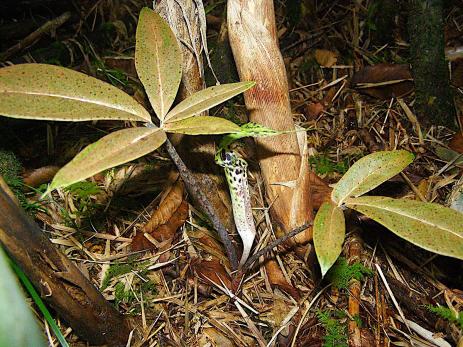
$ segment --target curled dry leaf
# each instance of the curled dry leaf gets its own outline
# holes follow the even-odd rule
[[[293,297],[294,299],[298,300],[300,297],[299,293],[296,288],[293,287],[285,278],[283,273],[278,264],[275,260],[269,260],[265,263],[265,267],[269,281],[272,286],[276,286]]]
[[[153,213],[149,221],[144,227],[144,231],[150,233],[157,227],[168,222],[168,221],[179,207],[183,200],[184,192],[184,188],[182,180],[178,180],[166,190],[158,208]]]
[[[377,64],[377,65],[365,67],[354,74],[351,81],[352,85],[361,92],[373,97],[381,99],[389,99],[393,97],[402,97],[412,92],[414,88],[414,85],[409,66],[408,64]]]
[[[307,116],[308,120],[315,120],[321,113],[325,111],[325,105],[324,105],[320,102],[314,102],[307,104],[304,109],[304,114]]]
[[[176,232],[185,222],[188,216],[188,203],[183,199],[184,191],[183,184],[179,179],[174,185],[170,186],[160,204],[158,208],[153,213],[149,221],[143,228],[134,238],[132,244],[132,250],[154,249],[155,245],[145,238],[144,234],[147,233],[157,241],[162,242],[173,238]]]
[[[229,261],[226,255],[223,247],[219,240],[214,237],[210,231],[206,230],[195,230],[193,231],[187,231],[188,236],[193,243],[196,248],[220,260],[226,266],[230,267]]]
[[[185,222],[188,216],[188,204],[186,201],[182,201],[180,205],[174,212],[166,223],[158,226],[150,232],[144,231],[137,233],[132,242],[132,250],[135,251],[141,250],[152,249],[157,248],[153,243],[146,239],[143,233],[148,233],[154,239],[159,242],[164,242],[162,249],[170,246],[171,242],[164,243],[174,238],[176,232]]]
[[[338,90],[339,89],[335,87],[337,86],[332,86],[326,93],[323,98],[323,99],[317,102],[307,104],[304,108],[304,111],[303,111],[306,116],[308,120],[314,120],[322,114],[331,105],[332,101]]]
[[[194,274],[200,279],[204,281],[209,284],[212,282],[219,286],[225,285],[228,289],[232,290],[232,281],[228,273],[225,268],[222,264],[218,259],[213,258],[210,260],[198,259],[194,259],[191,263],[191,269]]]
[[[45,166],[43,167],[28,171],[23,174],[23,180],[25,185],[32,187],[38,187],[42,184],[50,182],[61,167],[55,166]]]
[[[331,67],[336,64],[337,60],[337,55],[336,53],[329,50],[321,49],[316,49],[315,52],[315,58],[318,64],[324,67],[330,68]]]

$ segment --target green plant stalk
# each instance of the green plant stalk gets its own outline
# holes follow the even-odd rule
[[[10,258],[10,263],[13,269],[24,286],[30,295],[48,323],[60,343],[62,347],[70,347],[66,340],[61,331],[42,300],[30,281],[20,267]]]

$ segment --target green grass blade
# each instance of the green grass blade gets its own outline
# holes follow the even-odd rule
[[[43,315],[46,321],[47,321],[62,347],[70,347],[60,330],[44,303],[30,281],[22,270],[14,261],[10,259],[11,265],[13,269],[24,286]]]
[[[46,346],[44,337],[39,328],[36,320],[32,312],[25,301],[24,294],[9,264],[8,258],[0,246],[0,346],[5,346],[23,347],[27,346],[42,347]]]

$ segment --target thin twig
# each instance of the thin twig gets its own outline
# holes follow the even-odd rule
[[[260,257],[271,251],[276,247],[281,244],[305,230],[309,228],[313,224],[309,222],[301,226],[296,228],[290,232],[272,242],[264,248],[256,253],[248,259],[241,269],[240,272],[244,274],[252,267],[253,263],[257,261]]]
[[[193,176],[180,157],[171,142],[167,139],[166,146],[167,151],[177,168],[182,179],[183,180],[188,191],[194,198],[200,206],[201,209],[207,214],[211,221],[214,228],[218,233],[221,240],[225,248],[228,258],[229,259],[233,270],[237,269],[238,265],[238,259],[235,247],[233,245],[229,237],[229,233],[223,224],[214,208],[209,202],[206,195],[201,191],[200,186],[195,177]]]
[[[27,36],[22,40],[13,46],[8,49],[2,54],[0,56],[0,60],[5,60],[25,48],[29,47],[40,39],[44,35],[48,33],[53,33],[57,28],[61,26],[71,18],[71,12],[66,12],[58,17],[48,21],[39,28]]]

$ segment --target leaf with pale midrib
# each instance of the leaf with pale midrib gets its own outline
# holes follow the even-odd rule
[[[338,182],[333,189],[331,196],[333,201],[340,206],[346,198],[359,196],[373,189],[399,173],[412,162],[414,157],[412,153],[402,150],[394,151],[383,151],[370,154],[362,158],[355,162]]]
[[[166,132],[178,133],[192,135],[209,135],[216,134],[235,133],[240,131],[241,129],[239,126],[232,122],[223,118],[216,117],[210,116],[196,116],[189,118],[171,123],[167,123],[163,126]]]
[[[57,66],[42,64],[20,64],[0,69],[0,115],[16,118],[63,121],[114,120],[127,120],[151,122],[151,116],[136,100],[119,89],[107,83],[73,70]]]
[[[197,92],[181,102],[176,106],[166,115],[165,120],[167,122],[172,122],[177,121],[198,115],[202,112],[215,106],[243,92],[255,85],[255,82],[240,82],[236,83],[226,84],[215,86],[213,86]]]
[[[135,127],[121,130],[111,133],[85,148],[57,173],[54,178],[49,189],[52,190],[60,187],[64,187],[92,176],[106,169],[122,164],[140,157],[153,151],[163,144],[166,139],[165,133],[162,129],[156,128],[151,128]]]
[[[138,76],[144,87],[154,111],[159,119],[163,120],[174,100],[177,93],[181,78],[182,72],[182,58],[179,46],[176,37],[165,20],[152,10],[146,7],[141,10],[136,34],[135,64]]]
[[[399,236],[418,246],[430,251],[440,254],[457,258],[463,259],[463,214],[456,211],[437,204],[420,202],[412,200],[400,199],[395,199],[387,197],[369,196],[364,196],[357,198],[350,198],[345,201],[346,206],[359,212],[383,225]]]
[[[331,202],[324,202],[320,208],[314,220],[313,235],[313,239],[316,253],[321,269],[322,275],[323,277],[336,261],[341,252],[345,236],[345,221],[343,212],[341,209]]]

